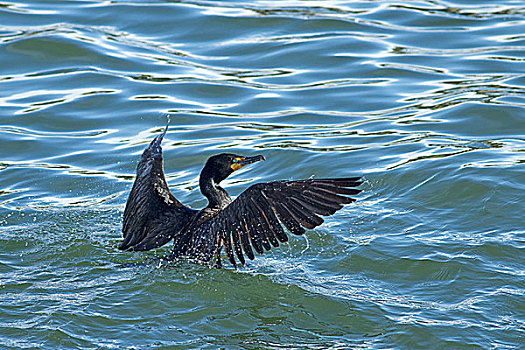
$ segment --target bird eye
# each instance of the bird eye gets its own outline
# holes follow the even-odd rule
[[[238,161],[237,157],[236,159],[235,157],[232,161],[233,163],[237,163]]]

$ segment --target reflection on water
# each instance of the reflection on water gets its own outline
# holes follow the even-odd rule
[[[33,1],[0,3],[0,220],[3,251],[0,255],[1,288],[0,342],[9,348],[365,348],[519,348],[524,337],[522,270],[524,165],[525,135],[523,52],[525,26],[523,5],[515,1],[474,3],[433,1],[361,2],[323,1],[249,2],[91,1],[62,3]],[[248,155],[264,154],[268,161],[235,175],[226,184],[234,197],[255,181],[364,175],[366,181],[357,203],[326,219],[325,224],[238,269],[211,270],[191,263],[153,265],[166,251],[135,253],[117,251],[122,213],[142,150],[163,128],[168,114],[172,121],[164,143],[166,177],[176,198],[196,209],[207,204],[198,191],[198,175],[208,156],[225,151]]]

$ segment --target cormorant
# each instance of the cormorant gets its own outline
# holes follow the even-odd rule
[[[312,229],[323,223],[323,219],[319,215],[325,216],[333,214],[347,204],[356,200],[347,196],[358,194],[362,190],[354,188],[362,184],[361,177],[298,180],[292,181],[277,181],[253,184],[233,201],[220,183],[235,171],[249,164],[264,160],[264,156],[260,155],[249,157],[226,153],[219,154],[209,158],[201,172],[199,183],[201,192],[208,200],[208,205],[203,210],[194,210],[180,203],[170,191],[164,176],[161,142],[169,126],[151,142],[144,151],[137,167],[137,175],[126,205],[123,220],[123,240],[118,249],[125,250],[144,251],[160,247],[173,239],[175,243],[170,257],[183,257],[221,266],[220,254],[223,247],[231,264],[236,267],[235,255],[241,264],[245,263],[245,255],[250,259],[254,259],[253,249],[260,254],[274,246],[278,247],[280,242],[288,242],[288,237],[280,223],[292,234],[301,235],[305,233],[305,228]]]

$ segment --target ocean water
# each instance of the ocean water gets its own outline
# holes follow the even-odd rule
[[[525,7],[522,1],[421,0],[379,1],[72,1],[8,0],[0,2],[0,339],[2,349],[525,349]],[[325,224],[238,268],[213,269],[186,262],[162,262],[170,247],[139,253],[119,251],[122,214],[142,149],[164,126],[168,114],[173,122],[164,142],[165,170],[172,191],[179,200],[196,209],[207,203],[198,190],[198,174],[207,157],[224,151],[247,155],[263,154],[267,160],[244,169],[227,180],[228,191],[235,197],[252,182],[313,177],[363,176],[366,180],[356,202],[324,220]]]

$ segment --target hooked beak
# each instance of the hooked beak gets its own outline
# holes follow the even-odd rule
[[[245,166],[252,163],[265,160],[265,157],[261,155],[256,155],[258,156],[248,157],[240,157],[234,158],[234,162],[231,166],[231,167],[234,171],[240,169]]]

